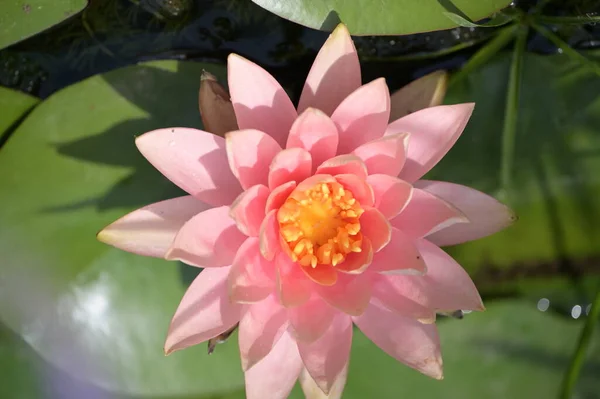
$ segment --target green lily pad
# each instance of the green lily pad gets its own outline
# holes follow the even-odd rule
[[[15,123],[20,119],[35,105],[40,101],[36,98],[18,91],[5,88],[0,86],[0,109],[2,109],[2,113],[0,116],[0,142],[2,138]]]
[[[224,68],[217,65],[163,61],[125,68],[90,78],[56,93],[38,106],[12,135],[0,152],[0,191],[4,200],[0,212],[0,252],[3,256],[0,268],[0,319],[14,330],[46,360],[77,377],[105,389],[131,395],[176,396],[207,396],[237,391],[244,386],[237,346],[220,346],[215,355],[209,357],[204,346],[164,357],[162,348],[170,320],[187,286],[199,270],[181,264],[131,255],[97,242],[94,235],[107,224],[140,205],[181,194],[172,184],[164,178],[139,154],[134,143],[135,136],[156,128],[175,126],[201,127],[197,101],[201,70],[206,69],[224,79]]]
[[[4,48],[27,38],[45,30],[57,24],[84,9],[87,4],[87,0],[5,0],[2,5],[2,13],[0,13],[0,49]]]
[[[514,208],[519,218],[515,225],[491,237],[451,248],[451,252],[473,275],[479,287],[485,290],[520,280],[538,280],[559,275],[571,276],[575,283],[586,284],[580,276],[599,273],[600,231],[597,227],[600,222],[600,180],[597,173],[600,167],[600,78],[588,69],[563,55],[542,56],[526,53],[523,62],[523,73],[513,166],[513,189],[502,198]],[[447,103],[475,102],[476,106],[472,119],[456,145],[428,177],[472,186],[492,194],[500,193],[500,173],[502,126],[511,53],[503,53],[450,88],[445,99]]]
[[[462,20],[471,21],[477,21],[487,17],[510,4],[511,0],[380,0],[376,1],[366,0],[299,0],[291,1],[269,0],[251,0],[256,4],[286,19],[314,29],[333,30],[338,23],[343,22],[353,35],[401,35],[440,30],[453,28],[462,25],[456,21]],[[448,14],[459,17],[452,19]]]

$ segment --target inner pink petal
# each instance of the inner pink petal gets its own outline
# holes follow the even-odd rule
[[[424,274],[427,270],[424,260],[417,248],[415,239],[409,236],[399,229],[392,227],[391,232],[391,237],[390,241],[382,250],[375,254],[372,264],[368,270],[378,272],[394,272],[404,274]]]
[[[339,138],[337,127],[329,117],[319,110],[312,108],[308,108],[302,113],[294,123],[291,129],[287,144],[287,148],[302,148],[310,152],[313,160],[313,168],[336,155]]]
[[[248,236],[255,237],[259,234],[260,225],[265,217],[265,210],[268,197],[270,193],[268,188],[263,185],[254,185],[244,192],[235,200],[230,209],[230,215],[236,223],[240,231]]]
[[[233,302],[244,303],[250,303],[262,300],[275,291],[275,266],[273,262],[265,259],[260,253],[258,237],[250,237],[240,247],[234,259],[229,276],[229,288],[230,298]]]
[[[390,242],[391,236],[391,225],[381,212],[374,208],[364,208],[364,213],[360,216],[361,232],[370,240],[373,247],[373,251],[376,253],[386,246]]]
[[[318,294],[327,302],[334,307],[349,315],[361,315],[367,307],[371,297],[372,279],[369,273],[365,273],[357,275],[353,275],[342,273],[338,273],[338,277],[336,283],[331,286],[320,286],[316,287]]]
[[[384,174],[373,174],[367,177],[367,182],[372,188],[374,195],[374,207],[380,211],[387,219],[391,219],[398,215],[403,210],[410,200],[412,196],[412,185],[400,179]]]
[[[330,326],[333,318],[337,311],[318,296],[313,294],[310,300],[299,306],[291,308],[288,311],[290,322],[291,332],[297,341],[308,342],[313,342],[321,337]]]
[[[267,199],[266,206],[265,210],[267,213],[273,210],[280,208],[288,197],[294,190],[298,182],[292,181],[287,182],[287,183],[280,185],[271,191]]]
[[[326,161],[317,167],[315,174],[335,175],[342,174],[353,174],[365,180],[367,176],[367,170],[365,165],[362,160],[354,155],[347,154],[337,156]]]
[[[278,153],[274,158],[270,166],[268,178],[269,188],[272,190],[291,181],[303,181],[311,175],[312,169],[312,160],[311,155],[307,150],[300,148],[289,148]]]
[[[241,184],[242,188],[247,189],[254,185],[262,184],[267,186],[268,182],[269,167],[273,159],[281,150],[281,148],[274,139],[262,131],[256,130],[240,130],[227,133],[225,138],[226,142],[227,156],[230,169]]]
[[[352,153],[362,159],[366,166],[369,174],[386,174],[392,176],[398,176],[405,163],[409,140],[409,135],[405,133],[400,133],[386,136],[379,139],[368,142],[356,148]]]
[[[237,250],[246,238],[239,230],[234,221],[229,215],[229,207],[224,206],[216,208],[212,208],[197,215],[184,224],[178,233],[165,258],[171,260],[178,260],[194,266],[207,267],[215,267],[231,265]]]
[[[382,137],[387,128],[390,111],[390,100],[389,91],[384,79],[381,78],[362,86],[346,97],[333,113],[331,117],[338,128],[339,136],[338,154],[348,154],[361,145],[368,142]]]
[[[312,283],[301,269],[301,266],[291,260],[288,253],[280,252],[275,259],[277,275],[277,287],[280,301],[283,306],[290,307],[300,306],[308,301],[312,288]]]

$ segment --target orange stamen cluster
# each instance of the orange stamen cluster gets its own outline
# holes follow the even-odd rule
[[[282,239],[290,257],[302,265],[315,267],[319,264],[326,264],[335,266],[343,261],[350,252],[361,252],[362,236],[359,218],[364,211],[351,192],[336,182],[317,183],[317,184],[305,191],[291,193],[277,214]]]

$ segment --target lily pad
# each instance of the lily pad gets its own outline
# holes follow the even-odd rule
[[[0,86],[0,109],[2,109],[2,113],[0,116],[0,142],[9,129],[31,109],[35,105],[40,101],[37,98],[17,91],[5,88]]]
[[[332,31],[338,23],[343,22],[353,35],[402,35],[447,29],[462,25],[456,21],[478,21],[489,16],[510,4],[511,0],[380,0],[376,1],[368,0],[299,0],[291,1],[269,0],[251,0],[256,4],[284,18],[311,28]],[[447,15],[459,17],[452,18]]]
[[[502,198],[514,208],[519,218],[515,225],[494,236],[451,248],[451,252],[473,275],[479,287],[485,290],[502,284],[523,280],[538,280],[560,275],[569,276],[577,284],[586,284],[582,275],[599,274],[600,243],[600,203],[596,200],[600,194],[600,134],[600,78],[584,66],[561,54],[545,56],[525,53],[523,63],[523,73],[515,147],[515,158],[512,166],[513,188]],[[473,186],[491,194],[500,195],[500,173],[502,128],[511,53],[501,53],[490,62],[449,88],[446,98],[447,103],[476,102],[472,119],[456,145],[428,177]]]
[[[237,346],[219,346],[216,355],[208,357],[205,346],[165,356],[162,349],[170,319],[187,286],[199,270],[181,264],[131,255],[97,242],[95,233],[123,214],[143,204],[178,195],[179,191],[140,156],[134,144],[135,136],[153,129],[172,126],[201,127],[197,101],[201,70],[206,69],[224,80],[224,68],[216,65],[162,61],[125,68],[90,78],[60,91],[41,103],[17,129],[0,152],[0,191],[4,200],[0,212],[0,252],[4,256],[0,268],[0,319],[16,332],[45,359],[79,378],[108,390],[130,395],[175,396],[208,396],[236,391],[244,386]]]
[[[87,4],[87,0],[5,0],[2,5],[2,13],[0,13],[0,49],[1,49],[25,39],[49,28],[57,24],[84,9]]]

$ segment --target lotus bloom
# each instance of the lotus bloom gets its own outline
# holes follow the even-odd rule
[[[489,235],[509,225],[514,218],[510,210],[492,198],[468,187],[444,182],[419,180],[442,158],[460,136],[473,110],[473,104],[438,106],[418,110],[390,123],[391,99],[384,78],[362,85],[358,58],[348,30],[341,24],[323,45],[309,73],[297,108],[273,77],[257,65],[235,54],[228,58],[228,79],[231,103],[224,89],[212,90],[216,101],[201,104],[206,128],[225,137],[189,128],[160,129],[140,136],[135,143],[147,160],[189,195],[152,204],[126,215],[99,233],[100,240],[130,252],[173,260],[204,268],[188,289],[172,319],[165,346],[166,354],[209,340],[239,326],[239,345],[248,398],[286,398],[298,378],[308,398],[340,396],[346,380],[354,324],[382,350],[407,365],[433,378],[442,379],[442,360],[435,322],[436,312],[484,309],[478,291],[465,271],[438,246],[456,244]],[[396,108],[423,108],[422,99],[403,96]]]

